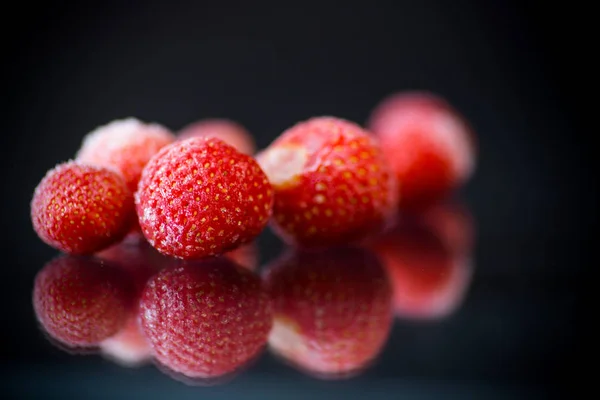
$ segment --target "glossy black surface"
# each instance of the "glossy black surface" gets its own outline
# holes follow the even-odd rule
[[[586,345],[579,338],[581,332],[583,268],[596,259],[587,256],[587,239],[595,221],[596,188],[591,173],[585,134],[572,125],[573,97],[566,96],[556,60],[565,57],[552,40],[569,32],[552,33],[547,20],[526,2],[427,1],[421,2],[392,2],[386,7],[368,3],[347,3],[343,7],[320,4],[295,10],[282,3],[274,8],[247,3],[235,9],[224,3],[176,5],[157,1],[127,3],[104,2],[101,9],[82,4],[49,5],[13,15],[21,29],[8,36],[6,104],[2,111],[5,127],[1,145],[3,178],[2,215],[3,282],[0,339],[0,389],[4,398],[83,398],[87,399],[296,398],[547,398],[566,386],[575,352]],[[465,298],[453,314],[439,321],[396,319],[386,346],[374,365],[353,379],[329,382],[303,375],[268,354],[228,384],[208,388],[187,387],[150,366],[128,369],[96,355],[76,357],[52,346],[38,327],[30,298],[35,274],[57,253],[39,241],[30,226],[29,207],[32,191],[47,169],[74,155],[85,132],[112,119],[132,115],[177,129],[201,117],[219,116],[237,119],[254,133],[259,147],[264,147],[289,125],[313,115],[332,114],[363,122],[376,102],[392,91],[416,88],[437,91],[464,113],[478,133],[480,154],[477,173],[461,193],[476,221],[476,244],[473,251],[473,274]],[[268,230],[260,237],[261,265],[270,262],[282,251],[282,245]]]

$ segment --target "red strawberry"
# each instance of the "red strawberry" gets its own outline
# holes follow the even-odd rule
[[[149,160],[155,154],[163,147],[173,142],[176,138],[165,128],[156,124],[147,124],[132,118],[121,120],[116,120],[93,131],[85,137],[81,147],[77,154],[77,161],[93,165],[115,169],[123,175],[129,189],[133,193],[137,190],[137,186],[142,170]]]
[[[260,279],[252,272],[237,266],[224,258],[214,258],[202,262],[182,263],[166,268],[150,279],[141,299],[143,329],[153,348],[156,359],[168,368],[187,377],[209,378],[223,375],[238,369],[258,354],[265,344],[272,324],[271,304],[267,295],[262,289]]]
[[[95,259],[63,256],[49,262],[36,276],[33,294],[33,303],[36,315],[42,326],[51,337],[69,346],[94,346],[117,333],[125,325],[131,300],[131,287],[127,276],[117,269]]]
[[[383,100],[375,109],[370,118],[369,127],[379,138],[386,156],[397,177],[401,194],[400,207],[409,210],[415,210],[438,201],[469,178],[474,170],[475,160],[474,135],[462,117],[443,100],[433,94],[408,92],[393,95]]]
[[[144,170],[136,197],[137,212],[143,233],[150,243],[163,254],[186,259],[199,258],[222,253],[252,240],[263,230],[272,212],[273,192],[267,178],[258,165],[251,157],[237,152],[234,148],[215,138],[193,138],[167,146],[153,157]]]
[[[256,150],[254,141],[251,135],[244,127],[237,123],[226,119],[205,119],[189,125],[180,131],[178,135],[179,140],[183,140],[194,137],[214,137],[221,140],[235,148],[240,152],[245,154],[252,155]]]
[[[360,239],[379,230],[387,219],[393,216],[396,205],[396,192],[395,181],[387,166],[377,142],[356,124],[334,117],[319,117],[300,123],[287,130],[273,143],[256,158],[267,174],[275,190],[274,216],[276,231],[282,235],[286,241],[304,246],[326,246],[342,244]]]
[[[135,216],[132,196],[121,176],[114,172],[103,168],[68,162],[59,165],[48,172],[36,188],[31,204],[31,214],[34,230],[44,242],[64,252],[75,254],[91,254],[121,240],[127,232]]]
[[[392,292],[384,270],[372,254],[360,249],[345,248],[313,253],[298,253],[285,256],[274,263],[266,272],[266,286],[272,296],[275,319],[274,326],[269,339],[269,345],[273,351],[306,372],[322,377],[333,378],[351,375],[365,368],[382,349],[388,337],[392,323]]]
[[[387,269],[394,287],[395,309],[397,314],[402,317],[415,318],[435,319],[447,316],[456,310],[460,304],[468,286],[471,274],[471,268],[468,255],[464,253],[454,251],[449,247],[433,232],[423,227],[424,222],[416,223],[404,222],[375,241],[373,248]]]
[[[159,253],[144,240],[130,237],[124,242],[96,254],[100,258],[112,262],[129,276],[134,285],[133,298],[133,305],[128,315],[128,319],[124,327],[114,336],[104,341],[100,345],[103,354],[118,363],[125,366],[138,366],[151,359],[151,348],[142,332],[139,322],[139,299],[149,278],[171,262],[168,258]]]

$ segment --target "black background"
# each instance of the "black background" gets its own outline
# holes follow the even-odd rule
[[[568,33],[554,24],[546,5],[543,15],[531,2],[503,1],[494,2],[425,0],[417,2],[341,2],[336,6],[322,2],[301,5],[213,2],[104,1],[99,5],[63,2],[41,7],[28,5],[4,16],[18,26],[3,36],[5,81],[2,92],[2,164],[4,187],[2,199],[2,244],[4,257],[0,341],[1,386],[10,397],[126,398],[138,393],[150,398],[168,396],[272,397],[318,395],[331,389],[330,396],[382,396],[415,398],[546,395],[565,379],[579,342],[582,275],[589,260],[583,253],[596,215],[590,211],[597,199],[591,173],[585,135],[575,128],[571,78],[560,62],[570,58]],[[230,385],[211,389],[187,388],[148,368],[137,371],[124,370],[93,357],[71,357],[49,346],[36,327],[30,300],[33,276],[56,252],[37,240],[29,219],[29,203],[34,187],[48,169],[74,155],[85,133],[113,119],[131,116],[161,123],[174,130],[204,117],[229,117],[242,123],[254,134],[259,147],[264,147],[292,123],[316,115],[334,115],[363,123],[374,105],[388,93],[409,89],[426,89],[443,95],[470,120],[478,135],[480,156],[476,175],[463,191],[463,196],[477,220],[476,274],[465,304],[454,317],[438,324],[398,324],[380,362],[363,376],[349,382],[323,383],[304,378],[266,355],[256,367]],[[272,260],[282,246],[268,231],[261,238],[262,260]]]

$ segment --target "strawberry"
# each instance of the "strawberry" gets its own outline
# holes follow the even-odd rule
[[[68,346],[94,346],[117,333],[125,324],[130,307],[132,288],[127,276],[117,269],[96,259],[67,256],[62,256],[49,262],[36,276],[33,293],[33,304],[36,315],[43,328],[51,337]]]
[[[356,124],[334,117],[318,117],[298,124],[287,130],[256,158],[268,176],[275,190],[275,200],[273,213],[275,230],[289,243],[309,247],[332,246],[358,240],[381,229],[387,219],[393,216],[396,206],[396,190],[394,178],[390,172],[377,141]]]
[[[475,164],[474,135],[464,119],[442,99],[432,94],[416,92],[408,92],[393,95],[383,100],[373,111],[368,124],[369,129],[377,135],[380,140],[386,157],[397,177],[401,193],[400,208],[411,211],[418,210],[440,200],[466,181],[472,174]]]
[[[469,255],[462,251],[457,251],[443,241],[443,237],[427,227],[428,221],[423,220],[405,221],[375,241],[371,246],[387,269],[394,288],[394,302],[396,314],[404,318],[437,319],[450,315],[458,308],[469,284],[471,272]]]
[[[149,160],[155,154],[163,147],[173,142],[176,137],[165,128],[156,124],[147,124],[133,118],[116,120],[93,131],[84,138],[82,145],[76,156],[77,161],[93,165],[115,169],[123,175],[129,189],[133,193],[137,190],[137,186],[142,170]]]
[[[385,272],[375,257],[365,250],[353,248],[338,248],[314,253],[300,252],[288,254],[276,261],[266,270],[265,285],[273,300],[275,322],[269,340],[270,349],[292,364],[311,374],[325,378],[350,376],[364,369],[379,353],[387,340],[392,323],[392,291]]]
[[[253,139],[249,132],[242,126],[236,122],[224,119],[206,119],[194,123],[187,126],[178,133],[178,140],[184,140],[193,137],[214,137],[221,140],[230,145],[240,152],[249,155],[255,154],[256,149],[255,144]]]
[[[136,195],[136,203],[139,220],[144,235],[153,246],[162,253],[184,259],[191,259],[220,254],[252,240],[263,230],[272,212],[273,192],[267,178],[256,162],[249,156],[240,153],[230,146],[215,138],[193,138],[164,147],[148,164],[143,172]]]
[[[260,279],[252,272],[236,265],[222,257],[198,262],[182,262],[162,270],[148,282],[141,299],[141,318],[143,330],[151,345],[156,359],[168,369],[192,378],[208,378],[221,376],[236,370],[255,357],[264,346],[272,324],[272,312],[269,298],[262,288]]]
[[[127,232],[134,217],[133,198],[120,175],[108,169],[71,162],[66,162],[49,171],[36,188],[31,203],[31,217],[34,229],[40,238],[49,245],[67,253],[78,254],[90,254],[107,247],[121,240]]]

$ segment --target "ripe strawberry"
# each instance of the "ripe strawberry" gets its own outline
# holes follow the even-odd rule
[[[318,117],[298,124],[287,130],[263,152],[256,157],[268,176],[275,190],[274,217],[276,230],[286,241],[304,246],[326,246],[342,244],[360,239],[379,230],[387,219],[393,216],[397,201],[395,182],[384,159],[378,143],[356,124],[334,117]]]
[[[133,118],[121,120],[116,120],[93,131],[85,137],[81,147],[77,154],[77,161],[88,164],[117,169],[123,176],[132,194],[137,190],[137,186],[142,170],[149,160],[155,154],[163,147],[173,142],[176,138],[165,128],[156,124],[147,124]]]
[[[240,152],[249,155],[255,154],[256,149],[254,140],[248,131],[244,127],[237,123],[226,119],[205,119],[189,125],[180,131],[178,135],[179,140],[183,140],[194,137],[214,137],[221,140],[230,145]]]
[[[397,177],[401,194],[400,207],[407,210],[416,210],[440,200],[452,190],[464,183],[472,174],[475,164],[474,135],[462,117],[443,100],[433,94],[408,92],[393,95],[383,100],[372,113],[368,126],[379,138],[386,157]]]
[[[394,288],[394,301],[396,313],[400,316],[406,318],[437,319],[449,315],[458,308],[467,289],[471,273],[469,258],[465,253],[453,251],[440,237],[430,230],[424,227],[425,220],[418,223],[406,221],[376,240],[372,247],[387,269]]]
[[[179,263],[163,270],[149,280],[141,300],[141,316],[143,329],[152,346],[156,359],[168,368],[189,377],[201,377],[206,378],[224,375],[237,369],[258,354],[265,344],[272,324],[272,311],[268,296],[261,287],[260,279],[249,270],[239,267],[222,257],[194,263]]]
[[[144,235],[153,246],[162,253],[184,259],[199,258],[223,253],[255,238],[264,228],[271,214],[273,199],[273,192],[267,178],[258,165],[251,157],[237,152],[234,148],[215,138],[193,138],[167,146],[153,157],[144,170],[136,197],[136,203],[139,220]]]
[[[114,172],[103,168],[67,162],[49,171],[36,188],[31,204],[31,216],[34,229],[43,241],[53,247],[65,252],[75,254],[91,254],[121,240],[127,232],[134,217],[133,198],[121,176]]]
[[[119,270],[96,259],[67,256],[62,256],[49,262],[36,276],[33,293],[33,303],[36,315],[42,326],[51,337],[69,346],[94,346],[117,333],[125,323],[130,305],[131,297],[131,287],[127,276]]]
[[[275,317],[274,326],[269,339],[269,346],[274,352],[301,369],[317,376],[330,378],[348,376],[358,372],[366,367],[382,349],[388,337],[392,323],[392,291],[384,270],[372,254],[360,249],[328,249],[324,252],[288,254],[277,261],[267,270],[265,278],[266,287],[272,297]]]

